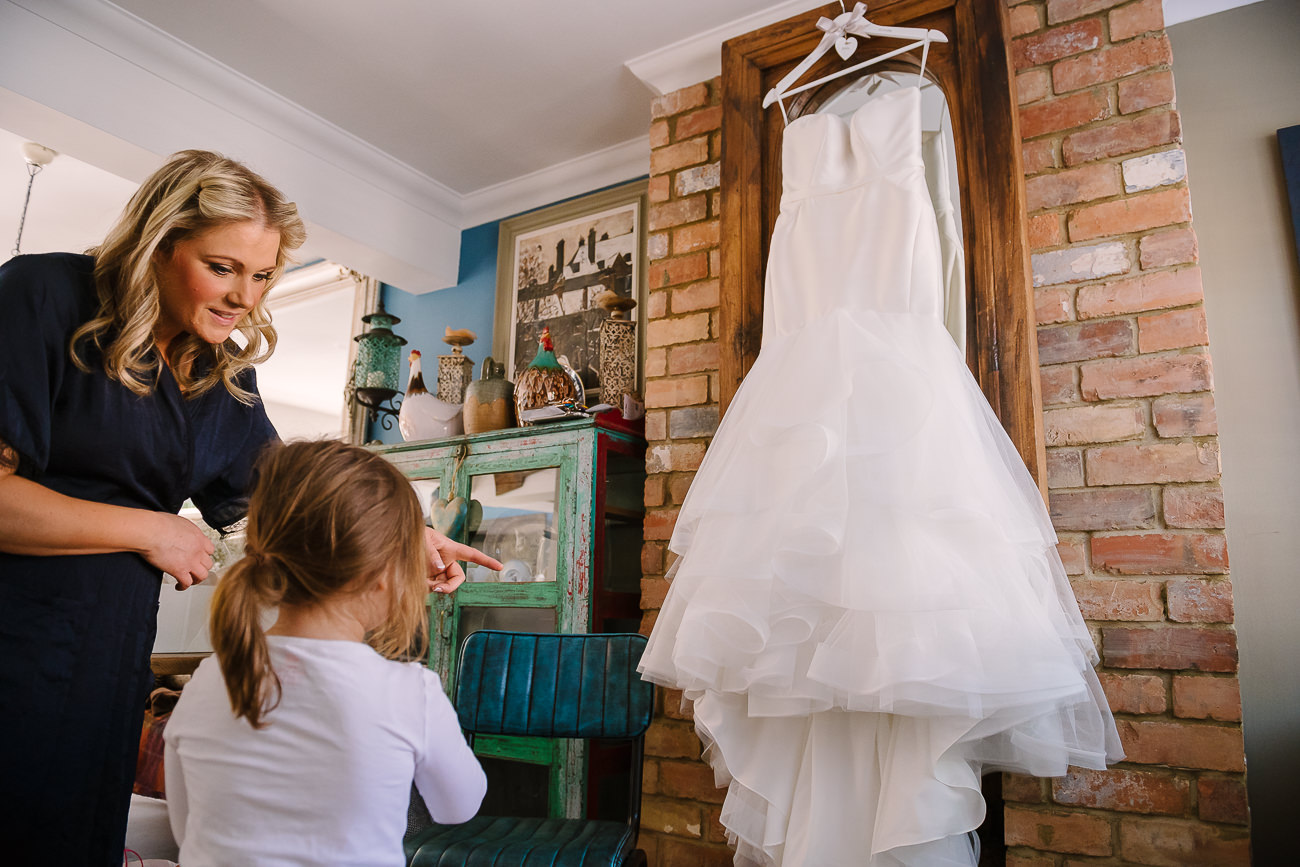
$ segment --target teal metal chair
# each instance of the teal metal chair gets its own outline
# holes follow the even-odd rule
[[[636,669],[647,640],[638,634],[541,634],[485,630],[471,633],[462,645],[454,701],[461,725],[472,742],[475,735],[628,740],[632,745],[626,820],[478,816],[461,825],[432,825],[408,834],[405,843],[409,867],[636,867],[646,865],[646,854],[635,847],[639,829],[644,735],[653,715],[653,686],[641,679]]]

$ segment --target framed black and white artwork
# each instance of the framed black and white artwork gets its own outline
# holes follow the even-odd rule
[[[645,338],[645,232],[647,181],[637,181],[502,221],[499,235],[497,288],[493,356],[507,365],[506,377],[513,380],[535,357],[543,328],[549,328],[557,356],[563,356],[582,379],[588,404],[595,402],[600,392],[599,353],[601,322],[610,315],[594,302],[607,289],[638,302],[631,315],[638,323],[638,371],[643,369]]]

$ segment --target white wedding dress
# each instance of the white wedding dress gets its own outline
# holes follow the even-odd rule
[[[1100,769],[1122,757],[1115,726],[1093,669],[1097,656],[1055,548],[1055,535],[1038,490],[944,328],[943,256],[922,160],[918,89],[909,86],[874,98],[846,121],[832,114],[799,117],[784,131],[784,192],[768,264],[762,350],[721,424],[680,512],[669,548],[679,556],[668,573],[672,583],[640,666],[645,678],[684,691],[718,783],[729,787],[721,815],[741,864],[847,867],[851,865],[973,865],[971,834],[985,816],[979,776],[994,769],[1057,777],[1071,764]]]

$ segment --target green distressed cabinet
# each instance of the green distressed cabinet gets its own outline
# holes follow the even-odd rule
[[[456,650],[471,631],[488,628],[532,632],[636,632],[640,624],[640,558],[644,512],[645,444],[639,433],[592,419],[580,419],[459,437],[375,448],[409,477],[432,525],[500,560],[506,567],[500,573],[467,563],[467,581],[451,596],[429,595],[430,645],[428,664],[438,672],[450,693],[454,688]],[[608,769],[622,767],[616,748],[588,747],[579,742],[479,737],[474,744],[490,780],[485,814],[592,817],[616,812],[626,800],[627,779]]]

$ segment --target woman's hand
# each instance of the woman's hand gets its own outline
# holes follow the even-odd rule
[[[430,565],[429,586],[430,592],[445,593],[454,592],[465,580],[465,573],[457,561],[463,560],[482,565],[497,571],[503,570],[503,564],[472,547],[453,541],[431,527],[426,527],[425,541]]]
[[[190,521],[173,514],[83,500],[61,494],[17,474],[13,451],[0,442],[0,551],[29,556],[87,555],[128,551],[140,554],[152,565],[172,574],[179,590],[206,578],[212,566],[213,543]]]
[[[213,565],[214,544],[194,523],[185,518],[167,513],[155,513],[157,524],[150,546],[142,554],[149,563],[174,577],[177,582],[176,589],[181,590],[203,581],[208,575]]]

